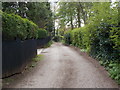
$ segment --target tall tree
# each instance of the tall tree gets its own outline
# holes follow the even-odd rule
[[[17,2],[2,2],[2,10],[3,12],[12,13],[17,13]]]
[[[88,3],[82,2],[69,2],[65,3],[67,2],[61,2],[63,3],[59,3],[58,13],[56,14],[60,17],[58,18],[62,18],[60,20],[64,19],[66,23],[66,24],[70,24],[72,30],[75,26],[76,28],[76,25],[77,24],[77,27],[81,27],[82,22],[83,24],[87,24],[87,20],[89,17],[89,12],[92,6],[92,3],[88,2],[90,3],[86,2]],[[73,22],[76,22],[76,24],[75,23]]]
[[[50,7],[50,3],[48,2],[3,2],[2,7],[3,5],[3,11],[7,13],[12,13],[17,14],[24,18],[28,18],[28,19],[33,21],[35,23],[41,28],[44,28],[51,32],[52,32],[53,26],[54,26],[53,22],[52,11]]]
[[[53,23],[52,12],[50,8],[50,3],[46,2],[41,2],[43,3],[39,2],[29,2],[28,4],[27,2],[27,7],[28,9],[26,15],[27,13],[27,18],[33,21],[34,22],[41,28],[49,29],[49,31],[51,31],[53,26]]]
[[[57,16],[62,19],[59,19],[63,21],[64,19],[65,23],[65,24],[69,25],[69,22],[72,30],[74,27],[74,23],[73,23],[75,16],[76,12],[75,14],[75,8],[71,6],[74,6],[74,3],[62,2],[60,4],[59,2],[60,9],[58,9],[59,14],[58,12],[57,15]]]

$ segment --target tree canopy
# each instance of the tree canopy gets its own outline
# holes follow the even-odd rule
[[[35,23],[40,27],[38,28],[43,28],[49,31],[50,32],[52,32],[54,26],[53,22],[52,11],[50,7],[50,3],[48,2],[3,2],[2,4],[3,8],[2,11],[11,14],[9,13],[13,13],[19,15],[24,18],[26,18],[33,21]]]

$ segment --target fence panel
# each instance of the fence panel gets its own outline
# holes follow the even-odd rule
[[[3,41],[2,44],[2,77],[6,77],[11,75],[17,73],[21,72],[23,69],[27,64],[27,63],[31,61],[33,57],[35,57],[37,53],[37,48],[41,48],[42,47],[50,41],[50,37],[46,37],[48,38],[37,40],[31,40],[19,41],[21,40],[13,41]]]
[[[2,44],[2,74],[3,76],[1,77],[5,77],[11,75],[15,73],[19,73],[31,59],[31,58],[35,57],[35,56],[37,53],[36,42],[35,40],[31,40],[21,41],[17,40],[19,41],[4,41]]]
[[[49,37],[42,39],[40,39],[36,40],[37,44],[37,48],[41,48],[51,40],[51,39],[50,35]]]

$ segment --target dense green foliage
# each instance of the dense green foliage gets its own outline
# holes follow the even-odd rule
[[[89,13],[89,9],[92,5],[92,2],[86,2],[88,3],[82,2],[59,2],[59,9],[57,10],[58,12],[57,11],[56,15],[59,20],[59,24],[60,28],[66,28],[66,25],[70,28],[72,29],[77,27],[81,27],[81,25],[82,23],[87,24],[87,19],[90,17],[88,16],[90,12]]]
[[[115,3],[116,7],[111,7],[111,4],[109,3],[93,3],[93,5],[91,9],[90,18],[89,16],[88,24],[83,27],[74,29],[66,32],[65,34],[64,32],[64,39],[67,44],[71,44],[82,49],[86,49],[90,56],[100,61],[101,64],[105,66],[109,73],[112,78],[117,80],[117,81],[120,85],[120,58],[119,60],[120,54],[120,24],[118,16],[119,15],[118,12],[117,3]]]
[[[23,40],[31,38],[37,38],[37,29],[38,29],[37,25],[30,21],[26,19],[24,19],[17,15],[12,14],[8,14],[4,13],[2,15],[3,17],[2,18],[3,32],[2,31],[3,35],[3,39],[6,40],[10,39],[14,40],[15,38],[19,38]]]
[[[111,38],[111,32],[110,34],[111,28],[112,27],[114,26],[108,26],[110,25],[103,24],[102,26],[101,24],[99,28],[99,26],[95,28],[96,27],[92,28],[97,30],[93,33],[91,30],[91,26],[88,26],[80,28],[75,29],[71,31],[67,31],[64,36],[65,43],[69,44],[73,44],[71,45],[78,47],[82,49],[86,49],[86,50],[92,57],[98,59],[96,60],[100,60],[101,64],[104,65],[109,72],[111,77],[114,79],[116,79],[120,84],[120,75],[119,68],[120,70],[120,66],[119,62],[120,63],[119,59],[120,55],[120,46],[116,45],[114,41],[113,42],[113,38]],[[116,33],[117,33],[120,31],[118,30]],[[118,40],[117,42],[119,42]],[[119,36],[120,38],[120,35]]]
[[[28,2],[26,6],[27,6],[28,10],[26,12],[27,17],[30,21],[31,20],[39,26],[39,28],[44,28],[50,32],[52,32],[53,28],[54,24],[53,26],[53,21],[52,12],[50,8],[50,3],[48,2]]]
[[[44,29],[40,28],[38,31],[38,39],[44,38],[48,36],[48,32]]]
[[[2,11],[10,14],[13,13],[22,17],[22,18],[26,18],[34,22],[39,28],[43,28],[50,32],[52,32],[54,26],[53,23],[52,10],[50,8],[50,3],[48,2],[26,2],[28,1],[24,2],[19,2],[19,1],[17,2],[3,2],[2,5],[3,8]]]
[[[64,43],[67,44],[71,44],[71,31],[67,31],[66,33],[65,31],[64,38]]]
[[[103,60],[100,60],[100,64],[104,66],[109,73],[109,76],[114,79],[118,82],[119,85],[120,83],[120,66],[119,62],[115,61],[109,61],[105,60],[107,61]]]
[[[116,48],[114,48],[115,45],[113,41],[110,37],[110,33],[111,35],[110,31],[110,29],[111,31],[110,26],[107,25],[106,27],[104,23],[102,27],[102,25],[99,25],[101,26],[93,29],[97,29],[95,33],[94,31],[94,35],[93,32],[90,32],[91,28],[91,26],[88,26],[80,28],[75,29],[70,32],[70,31],[65,34],[65,39],[66,43],[70,44],[70,43],[75,46],[78,47],[82,48],[83,49],[87,49],[88,52],[90,52],[91,56],[98,58],[103,58],[109,60],[115,60],[119,59],[119,55],[120,51],[119,50],[119,46],[116,46]],[[119,33],[119,30],[118,31]]]
[[[2,24],[3,32],[2,30],[3,35],[1,36],[3,36],[3,40],[14,40],[18,38],[22,40],[30,39],[34,39],[39,38],[39,39],[41,38],[45,38],[47,36],[47,32],[48,31],[44,30],[39,29],[39,28],[36,24],[29,20],[25,18],[21,18],[20,16],[12,14],[8,14],[3,12],[3,14],[1,11],[2,17]]]

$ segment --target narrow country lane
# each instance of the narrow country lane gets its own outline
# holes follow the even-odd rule
[[[86,59],[73,49],[67,46],[65,46],[60,43],[53,43],[51,47],[44,49],[41,54],[45,55],[44,56],[44,60],[39,61],[38,65],[29,72],[25,73],[24,75],[24,72],[22,77],[21,77],[12,84],[6,87],[9,88],[118,88],[118,85],[110,78],[105,70],[101,66],[97,67],[91,61]]]

